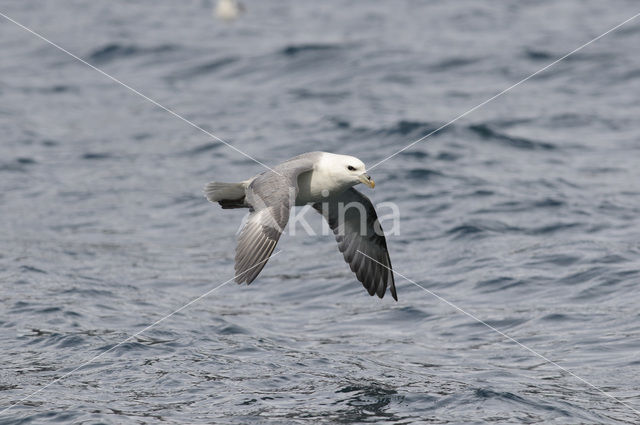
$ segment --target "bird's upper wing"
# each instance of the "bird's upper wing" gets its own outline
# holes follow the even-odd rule
[[[346,261],[359,280],[371,295],[377,294],[382,299],[389,285],[392,297],[397,301],[397,296],[391,264],[385,237],[377,217],[376,212],[369,198],[355,189],[350,188],[338,196],[331,198],[327,203],[316,203],[312,206],[324,216],[335,235],[339,249],[343,254]]]
[[[250,206],[250,215],[239,236],[235,259],[236,282],[249,284],[256,278],[263,268],[271,255],[288,221],[291,207],[294,205],[298,190],[297,177],[302,173],[313,169],[313,158],[300,156],[292,159],[276,167],[257,176],[249,185],[246,191],[246,200]]]

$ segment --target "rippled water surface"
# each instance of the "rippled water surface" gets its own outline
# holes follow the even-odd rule
[[[399,301],[369,297],[344,263],[331,236],[285,235],[278,245],[282,250],[251,286],[226,285],[114,349],[114,345],[233,277],[234,238],[244,212],[223,210],[202,198],[201,187],[209,180],[240,181],[263,170],[261,166],[0,17],[0,409],[0,423],[142,424],[225,423],[313,424],[322,423],[437,423],[636,424],[640,418],[640,347],[639,284],[640,278],[640,20],[631,22],[372,170],[377,189],[367,192],[375,203],[395,202],[401,210],[400,231],[387,238],[396,271],[531,349],[525,348],[397,275]],[[640,11],[635,1],[492,2],[488,1],[245,1],[248,12],[232,24],[214,20],[211,1],[68,1],[2,0],[0,11],[265,163],[274,164],[304,151],[321,150],[356,155],[370,166]],[[315,228],[320,229],[320,216],[307,215]],[[114,350],[75,370],[110,347]]]

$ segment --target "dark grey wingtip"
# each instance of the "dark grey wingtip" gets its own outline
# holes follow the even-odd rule
[[[396,302],[398,301],[397,293],[393,279],[390,284],[390,291],[391,295]],[[384,297],[385,293],[380,294],[376,293],[372,293],[371,296],[375,295],[379,295],[377,296],[381,299],[385,298]]]
[[[395,285],[395,281],[393,269],[391,267],[391,263],[389,258],[389,268],[388,270],[390,278],[390,291],[392,296],[397,303],[398,300],[397,293]]]
[[[390,291],[393,298],[397,303],[398,300],[397,293],[396,291],[395,284],[392,279],[392,281],[390,285]]]

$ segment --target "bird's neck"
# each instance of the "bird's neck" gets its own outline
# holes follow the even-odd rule
[[[305,205],[309,203],[313,203],[325,201],[330,197],[334,196],[350,188],[354,184],[337,180],[333,174],[322,167],[319,167],[314,170],[301,174],[298,179],[298,186],[299,190],[296,203],[299,205]]]

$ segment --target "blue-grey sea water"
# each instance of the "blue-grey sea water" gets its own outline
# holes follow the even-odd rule
[[[362,188],[376,204],[393,201],[400,210],[400,229],[387,237],[395,270],[443,299],[396,275],[399,299],[370,297],[343,261],[332,235],[307,236],[302,226],[282,237],[277,254],[250,287],[229,283],[79,369],[81,365],[234,276],[234,240],[245,211],[220,209],[201,196],[206,181],[243,181],[264,168],[0,16],[0,410],[0,424],[319,424],[352,423],[409,424],[640,424],[640,18],[630,22],[370,171],[377,188]],[[354,155],[372,165],[639,12],[640,2],[628,0],[456,1],[245,1],[246,12],[233,23],[215,19],[213,1],[1,0],[0,11],[267,165],[303,152],[318,150]],[[312,226],[319,230],[322,217],[308,214]]]

